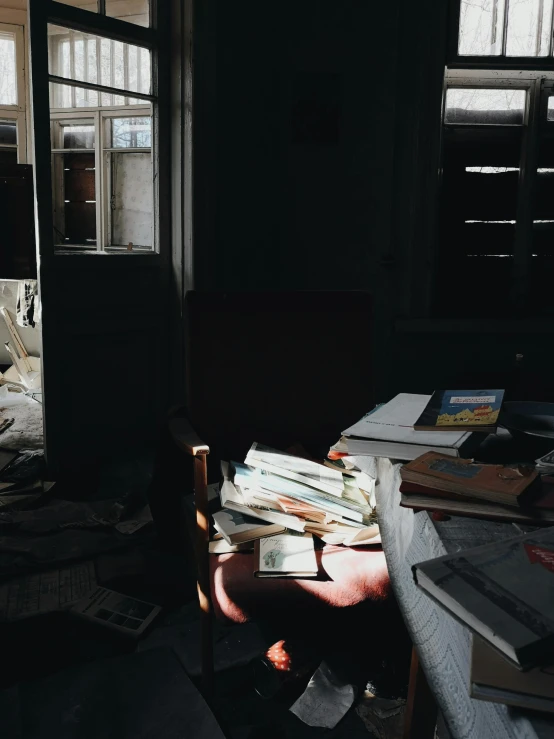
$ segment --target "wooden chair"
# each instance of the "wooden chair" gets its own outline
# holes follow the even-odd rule
[[[208,546],[209,526],[207,487],[210,460],[214,458],[213,477],[219,480],[218,463],[220,459],[243,460],[252,442],[257,441],[283,449],[299,442],[312,452],[323,456],[343,429],[363,415],[373,404],[371,349],[371,300],[368,294],[360,292],[191,293],[187,293],[185,314],[187,399],[186,413],[173,412],[169,422],[168,437],[193,460],[196,513],[196,538],[197,584],[202,623],[202,660],[204,693],[209,694],[213,688],[212,618],[213,612]],[[159,530],[163,530],[163,519],[176,531],[175,521],[179,518],[178,504],[152,500],[153,515]],[[387,578],[382,553],[369,552],[379,556],[380,573],[376,580],[382,584]],[[252,577],[246,587],[261,588],[260,582]],[[249,555],[236,554],[225,557],[244,557]],[[244,567],[245,560],[234,560]],[[356,563],[362,562],[358,551]]]

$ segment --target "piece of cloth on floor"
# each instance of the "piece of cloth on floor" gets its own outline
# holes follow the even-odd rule
[[[0,415],[14,419],[13,424],[0,434],[0,446],[7,449],[19,450],[24,449],[42,449],[44,445],[42,403],[21,392],[11,392],[0,399]]]

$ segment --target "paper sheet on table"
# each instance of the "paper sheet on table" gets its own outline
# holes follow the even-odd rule
[[[310,680],[305,691],[289,710],[309,726],[328,728],[333,728],[343,717],[352,706],[355,696],[355,687],[349,683],[345,683],[337,677],[326,663],[322,662]]]
[[[21,619],[45,613],[63,610],[72,606],[90,593],[97,586],[95,572],[94,563],[90,561],[60,569],[19,577],[5,584],[0,587],[0,621],[9,621]]]

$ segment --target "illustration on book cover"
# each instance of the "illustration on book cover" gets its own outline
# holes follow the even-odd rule
[[[450,426],[454,424],[479,425],[485,426],[497,424],[502,398],[496,391],[485,391],[468,393],[445,391],[436,422],[437,426],[445,425]]]

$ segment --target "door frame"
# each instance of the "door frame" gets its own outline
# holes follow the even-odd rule
[[[122,259],[132,259],[134,266],[152,265],[158,268],[167,282],[171,255],[170,157],[169,52],[168,46],[169,10],[166,1],[150,0],[151,27],[147,28],[50,0],[28,0],[30,109],[28,117],[29,127],[32,133],[38,280],[42,311],[42,351],[43,415],[45,451],[49,472],[55,475],[65,466],[60,430],[63,419],[58,411],[64,389],[61,385],[57,356],[62,356],[64,337],[58,325],[61,298],[57,294],[72,264],[82,265],[82,259],[94,259],[94,268],[102,270],[122,270]],[[56,253],[53,236],[51,140],[48,50],[48,23],[148,48],[152,56],[153,134],[157,143],[154,177],[158,184],[155,200],[155,215],[157,219],[157,252],[130,255],[118,253],[106,255]],[[160,383],[158,404],[163,408],[168,387]],[[164,347],[169,351],[166,327],[160,327]],[[56,287],[56,277],[65,276]],[[78,86],[91,87],[84,82]],[[78,300],[72,295],[68,299]]]

